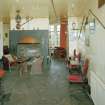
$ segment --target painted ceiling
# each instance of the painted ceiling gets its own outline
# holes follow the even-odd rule
[[[49,18],[51,23],[52,22],[53,22],[60,18],[66,18],[71,16],[75,16],[82,17],[85,13],[87,6],[88,0],[0,0],[0,19],[3,19],[3,21],[7,21],[8,22],[10,18],[14,18],[16,15],[16,10],[20,10],[20,13],[23,18],[27,17],[40,18]]]

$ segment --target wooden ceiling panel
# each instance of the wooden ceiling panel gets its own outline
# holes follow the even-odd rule
[[[98,0],[98,6],[99,8],[105,4],[105,0]]]

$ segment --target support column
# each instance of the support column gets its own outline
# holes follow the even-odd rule
[[[67,27],[68,23],[66,18],[66,20],[61,19],[61,23],[60,34],[60,47],[65,48],[67,48],[67,38],[66,40],[67,34]]]

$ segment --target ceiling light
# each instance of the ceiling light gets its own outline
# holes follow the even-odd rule
[[[75,5],[74,4],[73,2],[71,6],[73,9]]]
[[[16,2],[19,2],[19,0],[16,0]]]
[[[22,7],[22,10],[24,10],[24,7]]]

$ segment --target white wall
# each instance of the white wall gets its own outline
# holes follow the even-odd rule
[[[97,79],[97,75],[93,72],[91,71],[90,75],[91,73],[91,79],[90,83],[91,87],[91,92],[92,90],[91,96],[95,105],[105,105],[105,84],[103,84],[103,83],[98,77]]]
[[[72,28],[72,24],[75,20],[76,23],[76,17],[72,17],[74,18],[70,17],[69,19],[68,17],[68,37],[67,44],[69,47],[70,48],[66,50],[70,50],[66,52],[68,52],[68,56],[73,56],[73,53],[74,49],[77,49],[77,42],[74,38],[72,41],[71,36]]]
[[[0,22],[0,60],[2,58],[3,52],[3,24],[4,23]]]
[[[89,52],[90,60],[91,60],[90,65],[90,76],[89,80],[90,78],[91,91],[91,95],[93,100],[95,104],[96,105],[105,105],[105,101],[104,98],[101,97],[105,97],[105,88],[102,87],[105,86],[105,62],[104,57],[105,59],[105,29],[103,29],[103,27],[98,23],[96,26],[96,30],[94,34],[92,35],[90,35],[90,46],[87,51]],[[94,76],[96,78],[93,78],[93,74]]]
[[[85,55],[89,57],[90,61],[89,73],[88,78],[89,76],[89,81],[91,88],[91,95],[93,100],[95,104],[96,105],[105,105],[105,99],[102,97],[105,97],[105,88],[102,87],[105,86],[105,58],[104,60],[105,56],[105,30],[100,24],[97,20],[96,23],[95,31],[94,33],[90,33],[89,29],[88,27],[85,33],[86,36],[90,35],[89,36],[89,46],[86,46],[86,44],[80,44],[83,42],[79,42],[78,46],[80,50],[81,49],[85,49],[84,54]],[[105,27],[105,5],[99,9],[98,6],[98,0],[91,0],[90,3],[90,8],[94,13],[100,20],[104,25]]]
[[[91,47],[90,45],[91,52],[90,50],[91,53],[90,58],[91,56],[91,60],[93,64],[93,71],[99,76],[101,80],[105,83],[105,75],[104,77],[105,71],[105,59],[104,61],[105,55],[105,28],[104,30],[102,26],[98,24],[96,28],[96,31],[94,35],[92,36],[90,36],[90,41]]]
[[[49,26],[49,22],[48,18],[40,18],[36,19],[33,19],[30,21],[25,24],[24,25],[25,21],[26,23],[26,19],[22,19],[21,24],[22,26],[21,29],[22,30],[38,30],[36,29],[43,30],[48,30]],[[11,19],[11,27],[10,25],[11,29],[12,30],[16,30],[16,23],[15,19]],[[24,24],[23,26],[22,24]]]

